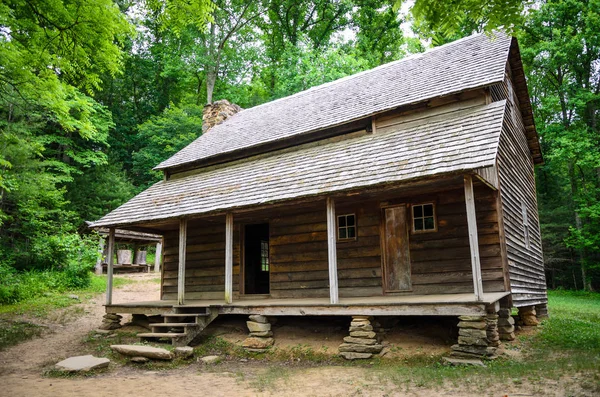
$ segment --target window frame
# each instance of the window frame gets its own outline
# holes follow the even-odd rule
[[[346,214],[336,215],[336,242],[348,242],[357,240],[358,229],[356,213],[344,213]],[[354,228],[354,237],[350,237],[340,238],[340,229],[345,227],[346,231],[346,236],[348,235],[347,231],[349,226],[347,224],[347,218],[351,216],[354,218],[354,225],[350,226]],[[346,222],[346,226],[340,226],[340,218],[345,216]]]
[[[438,231],[438,227],[436,206],[435,202],[426,202],[415,204],[411,204],[410,208],[411,218],[411,234],[433,233]],[[415,207],[420,207],[424,208],[427,204],[432,206],[432,214],[431,218],[433,219],[434,227],[433,229],[425,229],[425,223],[423,222],[424,230],[415,230],[415,219],[423,219],[430,218],[430,216],[425,216],[423,211],[423,215],[420,217],[415,217],[415,213],[414,211]]]
[[[269,254],[270,249],[268,240],[261,240],[261,271],[264,272],[270,272],[270,263],[269,259],[270,253]],[[266,244],[266,249],[265,247]]]

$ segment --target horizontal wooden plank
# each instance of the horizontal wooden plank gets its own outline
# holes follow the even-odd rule
[[[308,281],[319,280],[328,280],[329,275],[327,270],[322,270],[318,271],[289,272],[283,273],[271,273],[271,283],[284,282]],[[381,278],[381,267],[373,268],[347,269],[338,269],[338,280],[347,279]]]

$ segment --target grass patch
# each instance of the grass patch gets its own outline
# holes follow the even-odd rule
[[[14,304],[0,305],[0,350],[12,346],[41,334],[45,327],[23,320],[27,318],[49,319],[53,322],[63,324],[83,314],[83,306],[72,306],[89,300],[106,290],[106,276],[92,275],[88,286],[84,288],[55,292],[48,291],[42,295],[32,297]],[[115,277],[113,281],[114,288],[134,282],[133,280]]]
[[[373,360],[373,375],[378,377],[381,382],[391,382],[397,386],[407,390],[413,387],[427,387],[440,388],[452,385],[466,391],[482,392],[488,388],[512,384],[516,385],[525,384],[532,388],[543,387],[545,380],[561,381],[566,376],[585,380],[585,382],[577,382],[577,387],[583,388],[592,394],[600,394],[600,375],[597,370],[600,366],[600,294],[562,291],[549,291],[549,304],[550,318],[543,321],[538,333],[532,336],[520,336],[517,341],[503,344],[506,349],[520,351],[520,359],[502,358],[487,363],[488,368],[446,366],[441,364],[441,357],[415,356],[400,361],[388,360]]]
[[[47,317],[53,310],[58,309],[65,308],[83,301],[91,299],[98,294],[106,291],[106,276],[92,275],[88,286],[81,289],[75,289],[58,292],[48,291],[41,295],[32,297],[17,303],[4,305],[0,305],[0,315],[4,315],[3,317],[15,315],[25,315],[43,318]],[[115,277],[113,280],[113,287],[117,288],[124,285],[135,282],[134,280]],[[76,295],[77,299],[71,296]]]
[[[44,327],[24,321],[13,321],[0,319],[0,351],[10,346],[15,345],[23,341],[39,335],[40,335]]]

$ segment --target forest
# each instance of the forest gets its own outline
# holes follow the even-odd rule
[[[55,289],[84,285],[97,255],[98,238],[86,227],[85,221],[96,220],[162,178],[152,167],[193,141],[202,131],[202,106],[223,98],[247,108],[398,59],[479,32],[490,34],[500,28],[517,37],[520,45],[545,163],[536,169],[538,196],[548,288],[595,290],[600,287],[600,0],[491,1],[373,0],[4,0],[0,5],[0,303],[15,302],[46,288]],[[40,287],[21,288],[34,277]]]

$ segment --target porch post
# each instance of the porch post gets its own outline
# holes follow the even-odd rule
[[[225,256],[226,254],[225,263],[225,301],[228,305],[232,303],[233,283],[233,218],[233,213],[226,213],[226,245]]]
[[[186,252],[187,228],[187,219],[180,219],[179,236],[179,249],[178,260],[179,258],[178,267],[178,305],[184,305],[185,287],[185,274]]]
[[[465,199],[467,216],[469,240],[470,246],[473,280],[474,288],[474,292],[478,301],[483,301],[483,291],[481,271],[480,258],[478,244],[478,240],[475,205],[472,179],[471,175],[465,175],[464,179]]]
[[[106,301],[106,305],[112,305],[113,274],[114,255],[115,239],[115,228],[109,228],[108,240],[107,257],[107,284]]]
[[[330,304],[338,304],[338,285],[337,264],[336,241],[336,226],[335,203],[331,197],[327,197],[327,224],[328,246],[329,283],[330,287]]]
[[[156,245],[155,257],[154,272],[159,272],[160,270],[160,266],[162,255],[162,239],[159,243],[158,241]]]

